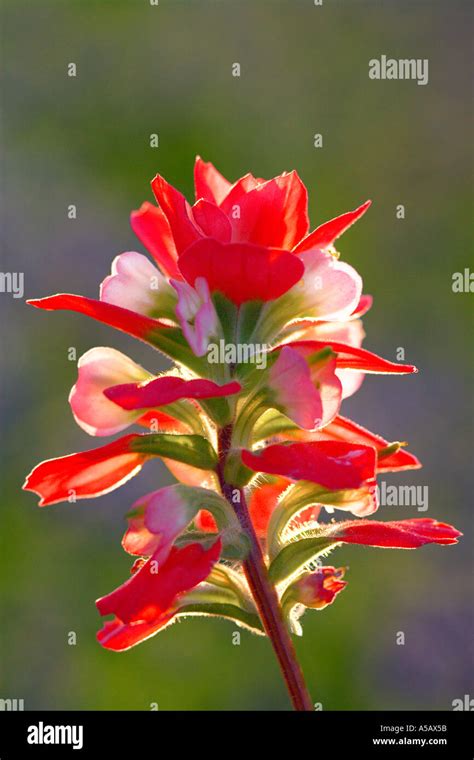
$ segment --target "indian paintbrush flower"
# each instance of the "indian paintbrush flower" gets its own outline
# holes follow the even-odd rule
[[[28,475],[24,488],[40,495],[40,505],[96,497],[118,488],[158,456],[179,482],[140,497],[127,512],[128,526],[121,545],[134,559],[130,579],[97,601],[98,612],[106,618],[97,638],[104,648],[121,652],[149,638],[182,616],[219,615],[271,640],[295,709],[311,709],[311,703],[289,634],[302,632],[299,619],[306,608],[324,610],[347,585],[344,569],[321,565],[322,557],[347,543],[386,548],[418,548],[428,543],[451,544],[461,535],[454,527],[429,518],[385,522],[366,519],[377,510],[376,474],[414,469],[422,466],[400,441],[388,441],[340,415],[341,401],[356,391],[367,373],[409,375],[417,368],[381,358],[363,347],[362,315],[371,307],[372,298],[362,293],[362,279],[352,266],[340,260],[334,241],[367,211],[370,201],[309,231],[306,189],[295,171],[265,181],[248,174],[231,184],[212,165],[197,158],[195,166],[196,201],[192,205],[160,175],[151,182],[158,206],[147,202],[131,215],[131,226],[153,259],[134,251],[117,256],[95,299],[65,293],[28,302],[41,309],[77,311],[125,332],[161,351],[173,363],[168,372],[156,374],[113,348],[95,347],[79,358],[77,381],[68,397],[74,417],[84,431],[93,436],[121,435],[104,446],[42,462]],[[266,357],[261,363],[207,359],[211,342],[257,345]],[[334,520],[342,510],[355,518]],[[122,432],[137,424],[142,432]]]

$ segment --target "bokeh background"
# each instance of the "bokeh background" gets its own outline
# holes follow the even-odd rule
[[[25,272],[25,299],[67,290],[95,297],[116,253],[141,249],[128,225],[129,211],[151,196],[149,182],[157,171],[190,196],[195,153],[213,162],[232,180],[250,170],[266,178],[296,167],[309,189],[312,226],[372,198],[372,210],[340,242],[341,256],[359,269],[376,304],[366,319],[366,346],[394,360],[399,346],[421,374],[403,378],[369,377],[358,394],[346,402],[343,413],[391,439],[407,440],[425,465],[423,471],[384,478],[389,483],[429,486],[429,511],[422,513],[411,507],[381,507],[381,520],[426,516],[452,522],[467,535],[458,547],[431,546],[412,553],[342,547],[333,560],[348,565],[349,588],[325,612],[306,613],[304,637],[296,644],[314,699],[326,709],[451,709],[453,699],[472,693],[472,494],[471,449],[472,294],[452,292],[452,274],[469,266],[469,222],[472,211],[472,112],[469,80],[472,18],[468,3],[328,0],[319,8],[311,0],[228,2],[162,0],[154,7],[146,0],[41,2],[18,0],[2,3],[2,271]],[[131,652],[119,655],[101,650],[94,637],[100,622],[93,601],[125,580],[131,563],[120,547],[125,513],[135,498],[171,480],[161,465],[148,465],[140,477],[104,498],[38,509],[34,495],[20,491],[24,476],[39,460],[98,445],[75,425],[66,400],[77,371],[67,352],[73,346],[79,356],[94,345],[116,346],[151,369],[165,366],[151,349],[77,314],[37,312],[9,294],[1,294],[3,443],[1,574],[3,669],[0,696],[25,699],[25,709],[148,709],[153,702],[161,709],[287,709],[288,701],[268,642],[242,631],[240,647],[232,644],[233,624],[216,619],[189,620],[175,625]],[[380,56],[429,58],[429,83],[368,80],[368,60]],[[77,220],[67,219],[67,205],[77,204]],[[69,62],[77,64],[77,78],[66,76]],[[405,205],[406,219],[396,219],[396,205]],[[323,134],[323,149],[313,147],[315,133]],[[231,76],[234,62],[241,63],[241,78]],[[151,133],[159,134],[159,148],[150,148]],[[405,633],[405,646],[396,645],[397,632]],[[69,631],[77,634],[77,645],[68,645]]]

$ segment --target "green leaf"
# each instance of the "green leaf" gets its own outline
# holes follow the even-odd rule
[[[224,339],[226,343],[235,343],[235,332],[237,320],[237,307],[229,299],[219,292],[215,292],[213,295],[213,302],[222,327]]]
[[[183,616],[194,614],[201,615],[220,616],[231,620],[250,629],[254,632],[264,635],[264,629],[254,603],[247,590],[242,584],[238,574],[225,565],[218,563],[213,569],[204,583],[181,596],[179,604],[178,615]]]
[[[287,417],[275,409],[270,409],[261,416],[256,425],[253,432],[253,444],[281,433],[290,431],[299,430],[298,426]]]
[[[165,457],[188,464],[201,469],[208,470],[214,469],[217,464],[217,454],[207,439],[199,435],[178,435],[163,433],[141,435],[132,443],[131,450],[153,456]]]
[[[249,343],[253,332],[258,321],[263,304],[263,302],[258,300],[244,302],[240,307],[238,312],[236,336],[236,343]]]
[[[239,625],[249,629],[253,632],[259,635],[266,635],[258,615],[245,611],[236,605],[219,603],[196,603],[194,604],[185,605],[178,611],[178,616],[194,615],[215,616],[231,620]]]
[[[269,577],[273,583],[280,583],[288,579],[301,571],[304,566],[313,561],[321,554],[325,554],[329,550],[335,547],[339,543],[332,538],[321,536],[315,536],[308,538],[302,538],[286,545],[279,553],[270,565],[269,572]]]
[[[223,427],[231,422],[233,410],[233,399],[238,397],[231,396],[228,398],[222,398],[200,399],[199,402],[201,406],[208,415],[219,427]]]
[[[157,329],[150,333],[147,339],[151,344],[157,348],[168,357],[185,366],[200,376],[206,376],[206,368],[207,362],[202,357],[198,357],[194,354],[182,333],[180,328],[175,328]]]
[[[267,536],[270,558],[273,559],[280,549],[284,542],[284,532],[293,519],[303,510],[312,505],[324,505],[344,509],[354,508],[361,505],[368,506],[372,503],[373,496],[368,488],[352,489],[330,490],[309,481],[301,481],[290,486],[281,497],[272,514],[269,522]]]

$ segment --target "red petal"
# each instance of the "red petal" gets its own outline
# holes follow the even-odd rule
[[[146,383],[129,383],[109,387],[104,392],[106,397],[124,409],[129,410],[148,408],[165,405],[184,398],[200,399],[221,397],[238,393],[241,389],[240,383],[234,381],[221,386],[209,380],[199,379],[186,381],[180,377],[159,377]]]
[[[224,243],[230,242],[232,233],[232,227],[226,215],[215,205],[201,198],[192,208],[193,217],[205,236],[214,238]]]
[[[233,238],[234,242],[245,242],[288,249],[292,249],[307,233],[309,225],[307,210],[307,191],[297,173],[292,171],[260,184],[238,196],[234,189],[228,195],[221,207],[226,214],[231,214],[233,206],[239,206],[239,218],[232,218]]]
[[[191,244],[202,237],[192,220],[193,219],[191,208],[183,195],[166,181],[162,176],[158,175],[152,180],[152,188],[158,203],[166,216],[172,232],[178,256]]]
[[[198,543],[189,544],[182,548],[173,547],[166,561],[156,568],[152,557],[122,585],[96,602],[97,607],[101,615],[114,614],[120,623],[130,628],[125,632],[116,620],[105,625],[104,629],[98,634],[99,641],[109,648],[124,648],[135,644],[159,630],[174,614],[180,594],[193,588],[207,577],[220,554],[221,544],[219,540],[207,550]],[[133,635],[136,624],[141,626],[138,636]],[[120,647],[113,643],[115,635],[119,635]]]
[[[269,301],[279,297],[290,289],[303,276],[304,268],[302,261],[289,252],[247,244],[223,244],[211,239],[197,241],[180,257],[179,265],[184,278],[193,286],[197,277],[205,277],[212,291],[220,291],[238,306],[245,301],[256,300]]]
[[[179,271],[176,264],[177,256],[176,247],[171,232],[170,226],[162,210],[148,202],[144,202],[138,210],[132,212],[130,219],[132,229],[168,277],[180,278]]]
[[[205,510],[200,510],[196,516],[195,522],[198,530],[205,532],[216,533],[218,530],[217,524],[212,514]]]
[[[347,543],[360,544],[390,548],[417,548],[427,543],[450,544],[457,543],[457,538],[463,534],[449,524],[441,523],[433,519],[420,518],[399,521],[385,522],[362,520],[344,522],[334,525],[327,531],[327,535],[333,535],[339,541]]]
[[[378,452],[383,449],[390,443],[381,436],[373,433],[354,422],[339,415],[321,431],[321,437],[331,440],[337,440],[360,444],[373,446]],[[422,466],[419,460],[412,454],[401,448],[399,451],[378,461],[377,466],[377,472],[388,471],[398,471],[412,469],[417,469]]]
[[[347,369],[361,371],[368,373],[383,374],[406,374],[415,373],[419,370],[413,365],[406,365],[392,362],[364,349],[333,341],[298,341],[294,342],[290,342],[285,345],[301,351],[304,357],[330,346],[337,355],[336,363],[338,369]]]
[[[142,642],[156,634],[159,630],[163,628],[171,621],[177,612],[174,611],[167,615],[163,615],[159,620],[152,623],[140,622],[132,624],[123,623],[120,619],[116,617],[112,620],[105,622],[102,629],[97,632],[97,639],[102,646],[113,651],[124,651]]]
[[[225,197],[219,204],[221,209],[228,216],[232,214],[232,210],[237,206],[240,208],[241,200],[245,195],[258,186],[259,182],[263,182],[266,180],[258,180],[250,173],[248,173],[234,183]]]
[[[187,425],[167,414],[161,411],[151,410],[146,412],[137,420],[137,424],[148,428],[152,428],[154,432],[164,432],[189,433],[190,431]]]
[[[43,506],[62,501],[98,496],[115,489],[139,472],[149,455],[130,450],[132,442],[142,436],[135,434],[130,434],[99,448],[44,461],[37,465],[26,478],[23,489],[35,492],[41,497],[39,505]]]
[[[296,480],[306,480],[316,483],[332,490],[351,488],[358,488],[364,485],[375,485],[376,452],[372,447],[333,441],[318,441],[316,442],[292,443],[287,445],[275,444],[254,452],[242,450],[242,459],[245,465],[255,471],[278,475]]]
[[[195,161],[194,174],[196,202],[201,198],[218,205],[222,202],[233,185],[209,162],[205,162],[198,156]]]
[[[341,235],[361,217],[371,205],[371,201],[368,200],[358,208],[334,218],[318,227],[299,243],[294,250],[296,254],[312,248],[320,248],[324,249],[333,244],[336,239]]]
[[[135,337],[145,342],[151,342],[154,333],[160,329],[168,329],[168,325],[156,320],[138,313],[109,303],[72,294],[58,294],[40,299],[29,299],[27,303],[38,308],[49,310],[68,310],[84,314],[90,317]]]
[[[252,491],[248,506],[252,522],[259,537],[265,537],[267,532],[269,520],[277,504],[278,498],[288,487],[291,481],[280,477],[276,483],[266,483],[258,486]]]

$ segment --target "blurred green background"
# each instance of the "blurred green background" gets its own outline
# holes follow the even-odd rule
[[[335,563],[349,565],[349,588],[324,612],[308,612],[297,648],[314,700],[327,709],[451,709],[452,700],[472,691],[471,539],[472,513],[471,445],[472,295],[452,293],[452,274],[469,266],[469,223],[472,210],[472,111],[469,82],[472,17],[468,3],[327,0],[318,8],[311,0],[287,2],[166,2],[152,8],[147,0],[39,3],[16,0],[2,6],[3,183],[2,192],[2,271],[25,272],[25,299],[67,290],[95,297],[115,255],[125,250],[142,250],[129,228],[128,214],[151,196],[149,182],[157,171],[191,196],[193,158],[198,152],[233,180],[249,171],[266,178],[295,167],[309,188],[312,226],[373,198],[370,213],[339,242],[342,256],[360,271],[376,305],[365,321],[367,347],[395,360],[398,346],[421,371],[416,377],[368,377],[358,394],[346,402],[342,412],[390,439],[408,440],[424,464],[423,471],[384,478],[389,483],[429,485],[429,509],[380,507],[380,519],[432,516],[453,523],[467,535],[458,547],[431,546],[412,553],[343,547],[333,557]],[[3,667],[0,697],[24,698],[26,709],[148,709],[153,702],[161,709],[287,709],[288,701],[268,642],[242,631],[240,647],[232,644],[233,624],[209,619],[182,621],[127,654],[104,652],[94,640],[100,622],[93,601],[125,580],[131,563],[120,547],[125,512],[138,496],[171,481],[161,465],[151,465],[122,489],[101,499],[37,509],[35,496],[19,490],[24,476],[39,460],[98,445],[75,425],[66,400],[77,373],[67,349],[75,346],[78,356],[96,344],[116,346],[151,369],[165,367],[160,358],[133,340],[74,314],[41,313],[2,293],[3,355],[3,458],[1,576]],[[429,58],[429,85],[409,81],[370,81],[367,61],[382,54],[397,58]],[[77,220],[67,219],[67,205],[77,204]],[[69,62],[77,64],[77,78],[66,76]],[[149,148],[151,133],[159,134],[159,148]],[[405,205],[406,218],[396,219],[396,205]],[[234,62],[241,63],[241,78],[231,76]],[[312,145],[316,132],[323,135],[323,148]],[[77,645],[67,645],[70,631],[77,632]],[[405,646],[396,645],[397,632],[405,633]]]

